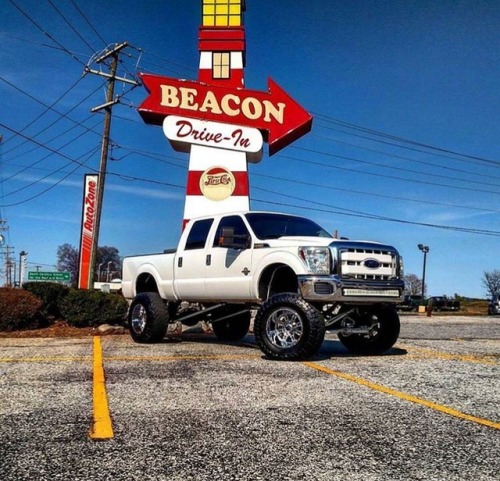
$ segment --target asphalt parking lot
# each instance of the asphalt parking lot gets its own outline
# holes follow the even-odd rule
[[[0,479],[5,481],[80,480],[278,480],[498,480],[500,471],[500,317],[475,318],[403,316],[400,340],[384,357],[351,356],[332,335],[328,335],[318,356],[309,362],[277,362],[264,359],[249,334],[241,344],[222,344],[210,335],[187,335],[172,337],[157,345],[138,345],[125,335],[98,338],[0,339]]]

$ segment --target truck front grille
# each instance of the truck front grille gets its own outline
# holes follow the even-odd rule
[[[339,272],[340,276],[344,278],[364,280],[374,280],[383,281],[396,278],[398,274],[397,255],[395,252],[385,249],[381,249],[354,247],[352,248],[345,248],[339,249],[340,260],[338,264]]]

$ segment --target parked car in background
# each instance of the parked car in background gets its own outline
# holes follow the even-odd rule
[[[432,304],[432,311],[456,311],[460,310],[460,301],[450,298],[446,296],[433,296],[428,299],[426,305],[431,306]]]
[[[409,312],[418,310],[418,306],[422,304],[422,296],[418,295],[405,295],[403,300],[401,303],[397,304],[396,309],[400,311]]]
[[[493,298],[489,300],[488,309],[488,315],[496,315],[500,314],[500,295],[495,295],[497,296],[493,296]]]

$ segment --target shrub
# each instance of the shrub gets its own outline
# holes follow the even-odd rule
[[[50,318],[57,319],[61,317],[61,313],[60,308],[62,301],[69,291],[69,288],[63,285],[51,282],[29,282],[22,285],[24,289],[34,294],[38,297],[43,300],[43,305],[40,313],[47,319]]]
[[[68,324],[78,327],[94,326],[104,324],[120,323],[124,321],[128,308],[128,303],[124,298],[115,294],[110,294],[97,291],[81,290],[71,289],[61,302],[61,314]]]
[[[0,330],[5,331],[10,331],[38,325],[38,319],[37,315],[44,302],[32,293],[20,289],[6,288],[0,288]]]

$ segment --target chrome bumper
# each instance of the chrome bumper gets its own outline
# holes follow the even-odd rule
[[[316,302],[339,302],[355,304],[390,303],[400,303],[403,299],[404,281],[399,279],[384,281],[347,280],[335,275],[329,276],[317,276],[303,275],[298,277],[299,290],[303,298],[309,301]]]

